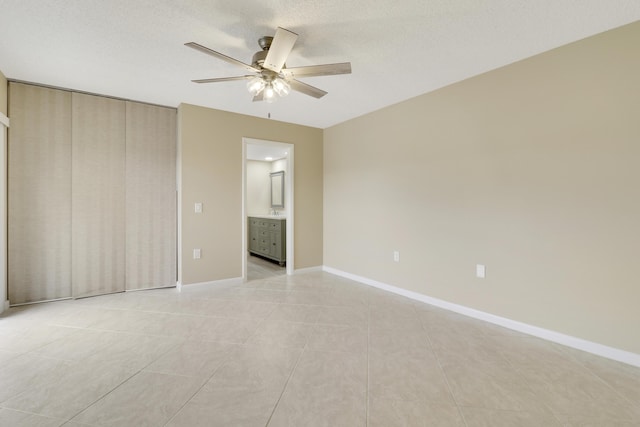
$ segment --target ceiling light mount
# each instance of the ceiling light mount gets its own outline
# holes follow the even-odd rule
[[[265,51],[269,50],[273,41],[273,37],[271,36],[262,36],[258,41],[259,46]]]

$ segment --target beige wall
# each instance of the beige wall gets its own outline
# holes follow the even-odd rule
[[[640,234],[640,61],[640,23],[636,23],[543,54],[324,130],[324,262],[327,266],[479,310],[640,354],[637,328],[640,324],[638,266]],[[475,264],[487,265],[487,279],[475,279]],[[393,262],[392,251],[400,250],[400,263]]]
[[[242,273],[242,215],[241,210],[242,188],[242,138],[246,137],[294,144],[295,252],[295,269],[322,265],[322,261],[323,133],[318,129],[247,116],[185,104],[179,106],[179,137],[182,220],[180,224],[182,236],[181,262],[182,266],[181,283],[186,284],[240,277]],[[202,248],[202,259],[192,260],[193,248]],[[195,202],[203,202],[203,214],[195,214],[193,207]]]

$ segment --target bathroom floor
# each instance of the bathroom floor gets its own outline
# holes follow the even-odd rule
[[[243,284],[193,285],[181,288],[132,292],[12,308],[0,318],[0,426],[261,426],[381,426],[640,426],[640,369],[614,362],[420,303],[321,271],[253,280]]]
[[[282,267],[277,263],[267,260],[257,256],[247,255],[247,279],[248,281],[268,278],[285,275],[286,273],[286,267],[282,266]]]

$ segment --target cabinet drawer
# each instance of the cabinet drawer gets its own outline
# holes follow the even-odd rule
[[[274,220],[268,224],[268,229],[272,231],[280,231],[281,229],[281,221],[279,220]]]

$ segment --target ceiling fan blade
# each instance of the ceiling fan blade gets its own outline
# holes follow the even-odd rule
[[[208,48],[197,43],[193,42],[189,42],[184,45],[204,53],[215,57],[224,61],[244,68],[249,71],[255,72],[259,72],[260,70],[250,65]]]
[[[286,60],[290,53],[298,37],[297,34],[283,28],[278,27],[270,46],[266,57],[264,61],[263,67],[274,72],[279,73],[284,65]]]
[[[302,77],[325,76],[329,75],[350,74],[351,72],[351,64],[349,61],[344,63],[328,64],[309,66],[286,68],[281,71],[286,79]]]
[[[250,79],[256,76],[252,75],[246,75],[244,76],[237,76],[231,77],[215,78],[201,79],[191,80],[192,82],[197,83],[208,83],[221,82],[230,81],[241,80]]]
[[[291,88],[291,89],[316,98],[320,98],[327,94],[327,92],[297,80],[292,80],[288,82]]]

